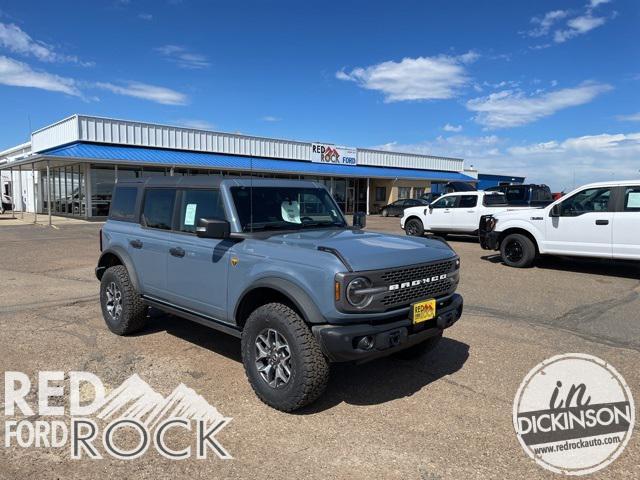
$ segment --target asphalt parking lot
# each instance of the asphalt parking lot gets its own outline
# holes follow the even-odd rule
[[[590,353],[608,361],[623,375],[638,401],[640,397],[640,267],[634,264],[568,259],[545,259],[528,271],[507,268],[470,238],[454,238],[449,242],[463,260],[460,290],[465,299],[465,314],[446,334],[447,338],[429,355],[417,362],[387,358],[364,365],[335,365],[327,392],[317,403],[292,415],[271,410],[256,398],[246,380],[240,358],[238,340],[180,319],[154,313],[145,331],[132,337],[116,337],[105,328],[98,303],[98,285],[93,272],[98,254],[98,224],[65,225],[57,229],[38,226],[3,226],[0,220],[0,364],[3,370],[18,370],[33,376],[39,370],[88,370],[99,376],[107,388],[114,388],[135,372],[165,396],[180,382],[194,389],[225,415],[234,419],[217,437],[235,459],[226,461],[216,459],[169,461],[152,451],[136,460],[71,460],[68,450],[0,448],[0,477],[7,478],[153,478],[188,476],[195,478],[405,478],[426,479],[469,478],[550,478],[554,475],[535,464],[522,450],[513,431],[511,412],[515,392],[527,372],[546,357],[569,352]],[[637,430],[621,457],[594,478],[638,478],[640,444]],[[369,229],[401,233],[398,218],[369,217]]]

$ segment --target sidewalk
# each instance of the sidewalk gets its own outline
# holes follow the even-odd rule
[[[21,214],[19,211],[14,213],[13,218],[11,211],[7,211],[3,214],[0,214],[0,227],[5,226],[34,225],[34,213],[27,213]],[[58,216],[52,216],[51,219],[52,226],[58,226],[74,224],[78,224],[97,223],[95,222],[90,222],[83,219]],[[49,226],[49,221],[48,216],[45,214],[38,214],[36,224],[40,226]]]

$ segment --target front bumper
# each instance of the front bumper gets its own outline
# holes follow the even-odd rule
[[[413,325],[410,318],[383,324],[325,325],[317,325],[312,327],[312,332],[319,343],[325,355],[333,362],[340,362],[355,361],[360,362],[367,361],[394,353],[417,344],[429,338],[441,334],[444,329],[450,327],[461,317],[463,309],[463,297],[458,294],[453,294],[445,299],[437,301],[437,317],[418,325]],[[371,337],[371,348],[364,349],[359,346],[359,342],[364,337]]]
[[[486,250],[497,250],[499,247],[499,232],[494,231],[486,232],[479,232],[479,238],[481,247]]]

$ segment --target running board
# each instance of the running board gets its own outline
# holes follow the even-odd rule
[[[172,304],[143,295],[142,297],[145,303],[160,310],[174,315],[231,335],[240,339],[242,332],[235,326],[196,312],[182,308]]]

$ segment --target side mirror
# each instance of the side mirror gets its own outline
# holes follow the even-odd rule
[[[550,212],[550,217],[560,217],[561,215],[561,211],[560,204],[555,204],[552,208]]]
[[[197,237],[206,238],[225,239],[230,237],[230,225],[228,221],[224,220],[201,218],[198,221],[196,231]]]
[[[432,205],[429,205],[428,207],[429,213],[432,213],[434,208]]]
[[[356,228],[361,229],[366,227],[366,213],[364,212],[356,212],[353,216],[353,226]]]

